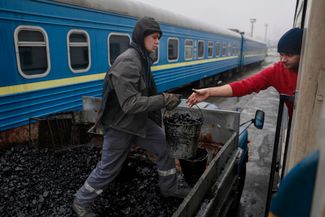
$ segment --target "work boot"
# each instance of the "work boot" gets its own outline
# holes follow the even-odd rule
[[[73,211],[77,214],[78,217],[95,217],[97,216],[90,207],[91,206],[82,206],[75,200],[74,199],[72,206]]]
[[[161,193],[165,198],[170,197],[185,198],[191,190],[192,189],[188,186],[184,186],[174,185],[174,186],[169,189],[170,190],[161,191]]]

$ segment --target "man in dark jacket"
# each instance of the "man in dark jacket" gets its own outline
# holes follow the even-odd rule
[[[188,188],[179,188],[177,184],[177,179],[174,159],[170,157],[168,148],[162,128],[160,127],[161,121],[161,115],[160,110],[163,108],[170,110],[176,107],[180,102],[180,95],[167,93],[157,94],[155,90],[155,85],[150,70],[151,60],[148,55],[157,49],[162,32],[159,24],[152,18],[146,17],[138,20],[134,28],[130,48],[117,57],[108,73],[106,75],[104,80],[102,105],[96,122],[94,128],[104,131],[104,140],[102,150],[102,156],[100,161],[76,194],[73,204],[73,210],[80,216],[96,216],[89,207],[108,184],[112,182],[119,173],[124,162],[127,156],[132,144],[138,144],[143,148],[156,154],[160,190],[163,196],[185,197],[189,190]]]

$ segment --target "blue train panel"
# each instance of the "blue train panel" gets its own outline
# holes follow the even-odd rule
[[[267,47],[265,43],[254,40],[250,38],[244,37],[243,38],[243,60],[242,64],[245,65],[246,65],[263,61],[265,58],[267,54]]]
[[[226,58],[217,58],[208,63],[196,63],[192,65],[180,64],[174,64],[177,65],[169,69],[159,70],[155,70],[160,68],[158,67],[153,67],[154,76],[157,86],[158,92],[162,92],[170,89],[174,89],[204,78],[210,77],[215,75],[226,71],[230,69],[237,68],[239,65],[239,57],[230,57]]]
[[[0,131],[6,130],[28,124],[30,119],[64,111],[77,111],[81,109],[82,101],[82,96],[101,96],[102,86],[102,80],[117,56],[128,48],[136,20],[144,14],[154,17],[161,23],[163,34],[157,54],[157,59],[152,69],[158,92],[168,91],[191,83],[238,67],[242,65],[263,60],[263,55],[249,59],[248,55],[251,49],[260,49],[261,44],[251,40],[247,41],[238,33],[203,24],[141,3],[129,0],[122,1],[114,0],[94,4],[91,0],[78,1],[70,0],[23,0],[0,1],[0,43],[4,49],[0,49],[0,63],[2,67],[0,77]],[[53,16],[51,11],[57,11]],[[247,54],[243,59],[243,53]]]

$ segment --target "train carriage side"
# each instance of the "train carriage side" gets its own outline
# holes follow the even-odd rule
[[[87,7],[86,3],[95,4],[91,1],[72,1],[68,0],[50,1],[26,0],[23,4],[18,0],[0,1],[1,36],[0,41],[6,49],[0,49],[0,62],[2,66],[0,84],[0,131],[28,124],[30,119],[64,111],[76,111],[82,108],[82,96],[101,96],[102,86],[102,79],[116,57],[127,48],[130,41],[133,28],[137,18],[136,14],[132,14],[131,6],[123,2],[115,1],[124,10],[131,10],[126,13],[121,13],[102,10],[102,8],[114,6],[111,2],[103,2],[96,8]],[[167,91],[217,74],[239,66],[240,62],[241,38],[240,34],[226,30],[215,30],[211,31],[183,18],[178,19],[181,24],[171,22],[164,17],[172,16],[166,12],[160,13],[144,6],[142,14],[155,13],[164,33],[158,51],[157,60],[152,69],[157,86],[158,92]],[[52,11],[56,11],[56,15],[50,15]],[[141,12],[138,7],[137,12]]]
[[[19,1],[0,1],[1,42],[7,49],[0,49],[0,60],[2,66],[0,84],[0,131],[9,129],[28,124],[30,118],[66,111],[73,111],[81,109],[82,103],[82,96],[101,96],[102,86],[102,80],[107,70],[109,61],[108,46],[109,40],[127,40],[127,45],[130,40],[130,36],[135,20],[126,17],[100,13],[60,4],[48,4],[35,1],[26,1],[24,5]],[[57,11],[56,15],[49,15],[52,11]],[[78,13],[78,17],[72,16]]]
[[[241,42],[240,35],[228,35],[205,32],[193,29],[188,29],[162,24],[162,28],[164,33],[159,46],[160,51],[160,55],[158,64],[153,66],[152,69],[158,92],[161,92],[180,87],[191,83],[192,82],[211,77],[231,69],[239,67],[240,63],[240,50]]]
[[[262,42],[246,36],[243,36],[242,59],[242,65],[250,65],[248,64],[258,63],[263,61],[267,55],[267,47],[266,43]]]

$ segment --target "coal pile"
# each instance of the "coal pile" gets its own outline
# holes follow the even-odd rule
[[[100,158],[101,150],[99,146],[81,146],[71,149],[58,152],[51,151],[45,148],[39,149],[39,148],[26,145],[16,145],[7,150],[0,150],[0,216],[49,216],[75,216],[71,208],[74,193],[79,189],[86,179],[91,171],[96,165]],[[126,164],[117,180],[108,187],[96,200],[94,205],[94,209],[99,216],[110,216],[115,217],[131,216],[148,217],[152,216],[159,217],[172,216],[182,201],[182,199],[172,198],[164,199],[159,192],[158,179],[155,165],[149,160],[144,151],[138,150],[131,152]]]

